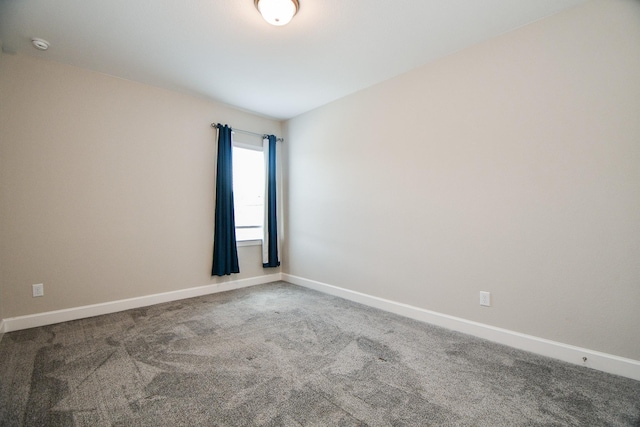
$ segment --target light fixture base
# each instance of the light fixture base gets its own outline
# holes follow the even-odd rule
[[[296,15],[299,9],[299,0],[254,0],[254,5],[262,15],[263,19],[272,25],[277,26],[283,26],[290,22],[292,18]]]
[[[32,38],[31,41],[33,46],[37,49],[42,51],[46,51],[50,46],[50,43],[43,39],[37,38]]]

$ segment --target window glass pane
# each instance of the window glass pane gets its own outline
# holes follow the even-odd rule
[[[234,200],[236,231],[236,238],[239,242],[243,240],[262,239],[262,228],[264,217],[264,160],[263,151],[233,147],[233,170]]]

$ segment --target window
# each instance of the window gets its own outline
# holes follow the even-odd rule
[[[236,241],[261,240],[263,237],[264,207],[265,184],[264,155],[261,146],[241,145],[234,143],[233,152],[233,182],[236,235]]]

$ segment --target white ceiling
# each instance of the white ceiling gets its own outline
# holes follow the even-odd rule
[[[4,52],[32,55],[166,88],[200,95],[272,118],[287,119],[461,49],[587,1],[577,0],[300,0],[300,10],[289,25],[275,28],[264,22],[254,6],[253,0],[0,0],[0,40]],[[36,51],[29,42],[35,36],[51,42],[51,48],[45,52]]]

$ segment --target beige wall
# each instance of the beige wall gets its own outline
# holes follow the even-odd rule
[[[5,318],[176,290],[230,280],[210,277],[212,252],[215,150],[215,131],[209,126],[212,121],[228,123],[239,128],[281,134],[281,123],[200,99],[72,67],[19,55],[3,55],[0,64],[0,237],[0,297],[2,314]],[[261,247],[239,247],[241,273],[230,278],[235,279],[271,274],[279,270],[262,270]],[[35,283],[45,283],[45,297],[31,298],[31,285]]]
[[[286,125],[288,210],[284,270],[293,275],[523,333],[640,360],[640,60],[640,1],[603,0],[595,1],[512,32],[290,120]],[[493,307],[481,308],[478,302],[480,290],[492,291]]]

